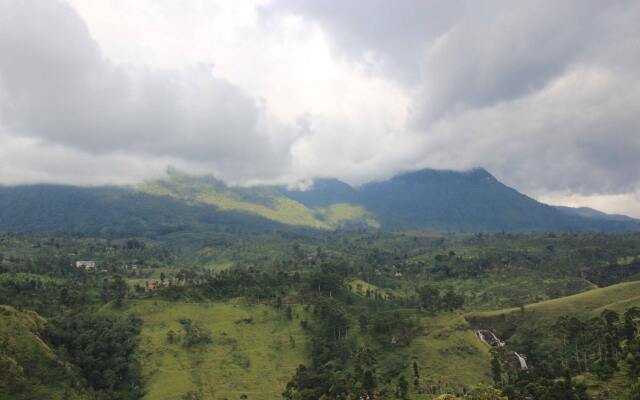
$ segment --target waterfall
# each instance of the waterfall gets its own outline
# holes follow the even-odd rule
[[[499,348],[503,347],[507,344],[500,340],[494,332],[490,330],[476,330],[475,333],[478,338],[483,342],[495,348]],[[520,369],[523,370],[528,369],[526,358],[522,355],[516,352],[513,352],[518,361]]]
[[[488,330],[477,330],[475,333],[480,340],[493,347],[504,347],[505,343],[500,340],[492,331]],[[489,337],[489,339],[487,339],[487,334]]]
[[[526,361],[526,359],[520,354],[516,352],[514,352],[514,354],[517,358],[519,362],[521,370],[522,368],[523,370],[528,368]]]
[[[505,346],[505,342],[502,342],[492,331],[488,331],[491,335],[495,344],[498,346],[496,347],[501,347]]]

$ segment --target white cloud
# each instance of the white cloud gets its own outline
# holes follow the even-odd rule
[[[486,167],[505,182],[530,194],[564,199],[601,199],[602,208],[636,210],[640,182],[638,106],[640,99],[640,4],[631,0],[605,4],[599,1],[451,2],[401,0],[392,4],[383,0],[362,3],[301,0],[198,0],[187,2],[175,0],[71,0],[67,3],[55,0],[0,0],[0,169],[2,183],[45,181],[77,183],[131,182],[160,173],[170,164],[191,171],[209,171],[229,181],[243,183],[262,181],[290,182],[321,176],[333,176],[356,184],[421,167],[450,168]]]
[[[557,205],[563,205],[573,207],[588,207],[612,214],[621,214],[630,216],[636,218],[640,218],[640,194],[636,193],[629,194],[609,195],[581,195],[561,193],[551,193],[540,197],[540,201],[550,204]]]

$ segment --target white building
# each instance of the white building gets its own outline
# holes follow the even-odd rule
[[[96,262],[94,261],[76,261],[75,265],[77,269],[78,268],[82,268],[86,270],[94,270],[96,267]]]

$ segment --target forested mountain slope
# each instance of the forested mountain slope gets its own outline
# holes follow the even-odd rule
[[[259,231],[288,228],[337,229],[376,229],[402,231],[413,230],[448,232],[613,231],[640,230],[640,222],[631,218],[550,206],[539,202],[503,184],[484,169],[477,169],[465,172],[424,170],[402,174],[385,181],[368,183],[360,187],[353,187],[334,179],[320,179],[308,190],[295,190],[277,186],[233,187],[211,177],[194,177],[171,170],[165,178],[132,187],[79,187],[58,185],[0,186],[0,231],[27,232],[73,232],[105,236],[125,236],[129,235],[156,236],[177,232],[198,230],[229,231]]]

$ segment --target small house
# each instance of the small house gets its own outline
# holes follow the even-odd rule
[[[75,265],[77,269],[78,268],[81,268],[87,270],[95,270],[96,268],[96,262],[94,261],[76,261]]]

